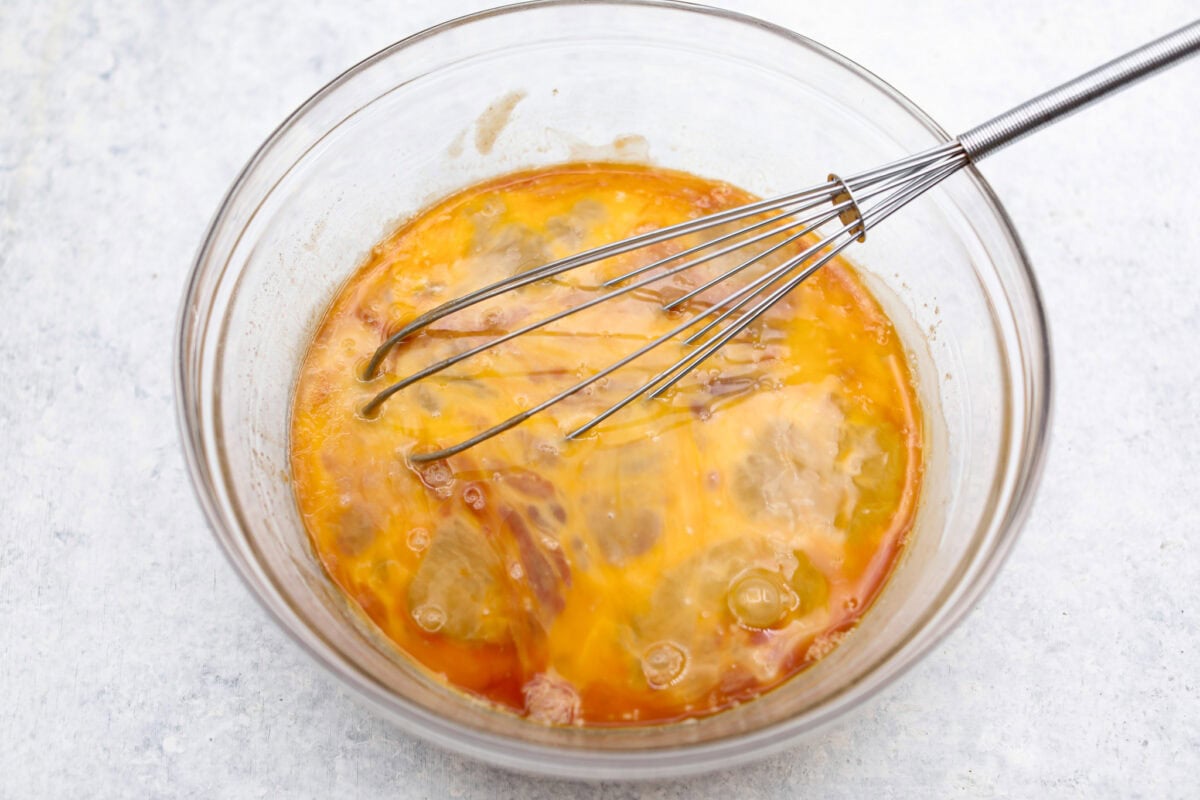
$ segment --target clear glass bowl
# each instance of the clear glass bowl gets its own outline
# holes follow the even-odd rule
[[[356,65],[313,96],[268,138],[230,189],[198,254],[179,318],[177,396],[183,442],[196,490],[216,536],[243,579],[279,624],[333,674],[405,729],[448,748],[509,768],[571,777],[661,777],[725,767],[774,752],[846,712],[893,681],[943,637],[979,597],[1013,543],[1038,476],[1048,417],[1050,383],[1046,327],[1033,276],[1012,226],[981,175],[969,168],[882,226],[854,254],[911,348],[929,421],[927,485],[911,543],[878,601],[835,652],[780,688],[736,709],[689,723],[608,730],[541,727],[461,697],[430,680],[394,651],[344,600],[314,559],[293,499],[288,473],[288,416],[298,362],[328,302],[374,244],[403,219],[451,190],[515,169],[579,159],[632,159],[720,178],[767,196],[820,182],[830,170],[853,172],[944,142],[947,134],[908,100],[858,65],[806,38],[752,18],[675,2],[546,2],[507,7],[452,21],[404,40]]]

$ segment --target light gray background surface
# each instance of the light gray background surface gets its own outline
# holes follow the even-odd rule
[[[174,424],[171,349],[176,305],[205,224],[238,169],[276,124],[311,93],[358,59],[429,24],[485,6],[472,0],[354,2],[66,2],[0,1],[0,797],[558,797],[742,798],[904,796],[1192,796],[1200,789],[1200,544],[1196,543],[1200,458],[1200,61],[1193,62],[994,157],[982,167],[1015,220],[1039,273],[1054,334],[1056,414],[1044,483],[1022,539],[992,590],[957,631],[903,680],[829,733],[758,765],[683,782],[587,786],[510,775],[445,753],[403,734],[366,710],[278,631],[235,577],[206,528],[185,474]],[[960,129],[1188,20],[1200,11],[1194,0],[1005,3],[743,1],[720,4],[764,17],[829,44],[889,80],[950,129]]]

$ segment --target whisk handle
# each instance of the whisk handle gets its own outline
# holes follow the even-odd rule
[[[1017,140],[1148,76],[1200,52],[1200,19],[1176,31],[1144,45],[1049,91],[1025,102],[959,136],[959,140],[968,156],[976,161]]]

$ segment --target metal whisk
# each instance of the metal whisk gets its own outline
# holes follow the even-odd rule
[[[1200,51],[1200,19],[1016,107],[964,133],[955,140],[886,165],[844,177],[832,174],[820,185],[727,210],[588,250],[494,283],[421,314],[385,341],[375,352],[363,377],[374,380],[385,357],[397,344],[444,317],[523,286],[618,255],[752,217],[769,216],[637,268],[602,284],[610,291],[433,364],[386,387],[363,408],[364,416],[374,416],[388,398],[416,382],[498,345],[569,316],[707,262],[758,244],[762,247],[741,263],[663,306],[668,311],[785,248],[831,223],[840,227],[757,278],[614,363],[545,400],[452,447],[410,455],[413,462],[426,462],[452,456],[515,426],[646,354],[651,350],[699,325],[682,340],[695,348],[585,424],[567,434],[568,440],[582,435],[641,396],[656,397],[669,389],[816,271],[880,223],[960,169],[1044,126]],[[637,280],[632,279],[670,264],[669,268]]]

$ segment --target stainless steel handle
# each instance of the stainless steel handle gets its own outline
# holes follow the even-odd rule
[[[1200,19],[1188,25],[1117,58],[971,129],[958,137],[967,155],[976,161],[1059,119],[1095,102],[1181,60],[1200,52]]]

